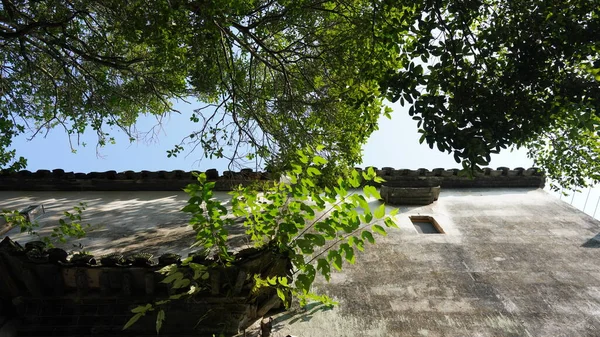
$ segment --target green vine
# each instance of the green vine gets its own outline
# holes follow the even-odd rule
[[[254,276],[254,293],[265,286],[275,288],[279,297],[286,306],[296,297],[302,307],[309,301],[318,301],[328,305],[337,304],[332,298],[312,292],[312,286],[318,273],[330,281],[332,269],[341,271],[344,262],[355,264],[357,251],[363,251],[366,243],[375,243],[374,234],[386,235],[386,228],[397,227],[392,218],[397,212],[397,208],[387,215],[383,203],[372,212],[368,198],[381,199],[376,187],[364,184],[371,181],[382,182],[371,167],[364,172],[352,171],[346,176],[339,178],[333,187],[320,187],[319,182],[322,167],[328,163],[325,159],[311,152],[298,151],[299,162],[291,164],[291,169],[280,182],[272,182],[257,186],[240,187],[231,192],[231,211],[213,197],[214,182],[208,182],[204,173],[197,174],[198,183],[188,185],[185,190],[191,198],[182,210],[191,214],[190,224],[196,233],[195,246],[202,247],[207,252],[213,252],[216,258],[210,266],[196,264],[188,257],[181,266],[172,265],[159,270],[165,277],[163,283],[169,284],[174,293],[169,299],[137,307],[132,310],[134,315],[123,329],[129,327],[148,312],[157,311],[156,327],[158,332],[165,318],[162,306],[174,300],[192,296],[200,291],[210,287],[208,269],[217,266],[229,266],[234,258],[227,245],[228,229],[234,224],[231,215],[244,220],[243,225],[249,238],[256,248],[267,248],[290,261],[292,268],[288,275],[262,278],[258,275]]]
[[[30,221],[25,213],[17,210],[3,210],[2,215],[7,223],[14,227],[19,227],[22,234],[26,232],[31,235],[37,236],[41,240],[50,248],[59,243],[66,243],[68,239],[75,238],[77,239],[85,237],[86,231],[92,226],[89,224],[82,224],[82,215],[87,206],[85,202],[80,202],[78,206],[74,206],[72,211],[66,211],[62,213],[64,217],[58,220],[58,226],[54,227],[50,236],[41,236],[37,231],[40,225],[37,221]]]

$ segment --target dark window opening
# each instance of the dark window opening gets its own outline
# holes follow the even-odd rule
[[[418,233],[423,234],[446,234],[441,227],[433,217],[427,216],[410,216],[410,219]]]

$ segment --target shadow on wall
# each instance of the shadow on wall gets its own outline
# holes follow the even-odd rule
[[[599,233],[587,241],[582,245],[582,247],[587,248],[600,248],[600,233]]]
[[[293,329],[297,326],[292,325],[299,322],[309,322],[317,313],[331,310],[334,308],[313,301],[304,307],[295,306],[289,310],[275,310],[270,312],[247,329],[234,336],[237,337],[248,337],[277,336],[284,336],[283,328],[286,327],[286,330]],[[293,335],[285,335],[289,337]]]
[[[85,238],[70,240],[68,244],[56,245],[68,251],[85,250],[97,256],[112,253],[128,253],[141,252],[159,255],[166,253],[177,253],[184,256],[192,251],[189,246],[195,242],[195,234],[189,225],[189,214],[180,211],[188,200],[188,195],[183,192],[155,191],[140,191],[136,192],[0,192],[0,209],[20,210],[30,205],[43,204],[46,212],[38,221],[40,226],[37,231],[42,237],[50,235],[65,211],[70,211],[81,202],[85,202],[87,206],[82,215],[82,223],[91,225]],[[22,243],[39,239],[26,233],[20,233],[17,227],[5,234]],[[236,245],[243,245],[243,230],[237,226],[230,233]],[[228,204],[229,196],[224,192],[216,192],[215,197],[222,200],[224,204]]]

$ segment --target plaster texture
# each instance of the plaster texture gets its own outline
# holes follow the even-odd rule
[[[356,265],[345,265],[344,271],[333,275],[330,283],[319,280],[316,287],[341,303],[331,311],[315,305],[274,315],[272,336],[429,336],[433,337],[494,336],[600,336],[600,223],[576,209],[538,189],[443,189],[438,200],[428,206],[402,207],[396,219],[400,229],[389,229],[386,237],[376,237],[378,243],[365,247],[365,253],[358,254]],[[43,203],[47,213],[40,220],[40,234],[47,233],[63,212],[82,200],[89,204],[83,219],[95,228],[86,238],[76,242],[95,255],[117,252],[145,251],[158,255],[165,252],[174,252],[185,255],[193,241],[193,233],[187,225],[187,215],[176,211],[184,206],[187,199],[184,193],[169,192],[0,192],[0,208],[23,208],[33,203]],[[412,215],[433,215],[446,234],[419,234],[408,218]],[[12,231],[7,235],[20,242],[25,242],[28,236]],[[233,232],[239,247],[246,243],[240,229]],[[218,194],[225,204],[228,195]],[[380,203],[372,199],[371,204],[375,208]],[[246,337],[256,332],[247,331]]]
[[[111,253],[130,253],[139,252],[150,253],[157,257],[164,253],[176,253],[185,257],[193,251],[190,247],[194,242],[195,234],[188,225],[189,215],[180,211],[186,204],[189,197],[184,192],[162,191],[97,191],[75,192],[8,192],[0,192],[0,209],[22,209],[30,205],[43,204],[46,213],[37,220],[39,227],[37,231],[40,236],[49,236],[65,211],[70,211],[81,202],[85,202],[87,207],[82,214],[82,224],[90,224],[87,234],[83,239],[69,240],[68,244],[56,245],[68,251],[77,251],[84,250],[98,257]],[[5,234],[21,244],[36,239],[27,233],[20,233],[19,228],[14,228]],[[232,229],[232,245],[242,248],[246,242],[241,242],[241,230]],[[227,205],[229,198],[227,192],[215,192],[215,197]]]
[[[600,242],[596,240],[600,231],[599,222],[539,189],[443,190],[436,203],[421,207],[400,207],[399,229],[390,229],[388,237],[379,237],[375,245],[367,247],[357,258],[356,265],[346,265],[344,271],[333,276],[330,284],[320,281],[317,287],[340,302],[339,306],[331,310],[316,306],[273,316],[273,336],[387,336],[472,337],[513,336],[543,337],[600,336]],[[418,234],[410,222],[408,215],[432,215],[447,234]]]

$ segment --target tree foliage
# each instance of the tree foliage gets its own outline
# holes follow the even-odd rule
[[[596,1],[580,0],[567,1],[429,0],[421,2],[377,0],[216,1],[166,0],[43,1],[3,0],[0,5],[0,150],[0,165],[19,167],[24,165],[9,148],[14,136],[29,131],[31,135],[59,125],[74,139],[89,126],[98,133],[100,146],[111,139],[105,128],[120,127],[133,137],[132,126],[139,114],[164,114],[170,111],[172,99],[192,97],[204,103],[189,119],[198,124],[198,131],[188,135],[168,153],[171,157],[200,146],[206,157],[225,157],[235,161],[258,157],[266,159],[272,168],[280,168],[295,158],[296,149],[324,145],[322,153],[337,165],[353,164],[360,159],[360,147],[376,128],[384,98],[410,105],[410,113],[419,124],[423,142],[453,154],[468,169],[489,163],[489,155],[511,146],[524,146],[549,175],[563,185],[584,185],[589,179],[598,180],[598,106],[600,70],[599,57],[600,15]]]
[[[595,1],[492,1],[464,0],[460,1],[426,1],[421,5],[409,34],[413,38],[403,46],[403,67],[393,72],[383,84],[391,100],[410,103],[410,113],[422,129],[421,142],[426,141],[432,148],[435,144],[440,151],[453,152],[457,162],[462,161],[464,168],[487,164],[490,159],[489,155],[511,146],[526,146],[537,163],[562,185],[586,185],[586,177],[596,181],[600,178],[600,145],[598,141],[600,96],[600,9]]]
[[[170,71],[174,66],[176,50],[169,49],[164,45],[167,41],[156,39],[154,44],[134,40],[135,31],[121,25],[129,20],[127,11],[120,12],[117,3],[104,5],[100,1],[18,1],[4,0],[0,5],[0,125],[2,132],[0,165],[18,168],[24,165],[23,159],[13,162],[16,153],[6,151],[15,135],[29,131],[31,137],[54,127],[63,128],[71,141],[90,127],[97,132],[99,145],[104,145],[111,137],[104,129],[108,126],[116,126],[128,131],[140,113],[162,114],[170,109],[168,99],[184,93],[185,82],[180,73]],[[161,48],[169,52],[161,54]]]
[[[193,247],[200,247],[202,256],[215,256],[204,265],[194,263],[194,255],[184,259],[180,265],[174,264],[157,271],[165,276],[161,282],[168,284],[171,290],[169,297],[151,303],[138,306],[132,310],[133,315],[124,327],[126,329],[150,312],[157,311],[156,326],[158,332],[165,317],[164,306],[174,301],[191,297],[211,289],[210,272],[212,268],[228,268],[235,260],[235,255],[230,251],[229,232],[235,224],[232,215],[240,219],[249,242],[259,249],[289,261],[290,269],[282,275],[253,275],[254,293],[263,287],[275,288],[280,299],[287,305],[296,297],[303,307],[309,301],[318,301],[328,305],[336,304],[330,297],[314,294],[312,287],[316,277],[320,275],[329,281],[333,270],[342,270],[344,262],[354,264],[358,253],[364,251],[366,244],[375,244],[374,234],[387,235],[386,228],[398,228],[393,218],[399,209],[387,213],[383,202],[373,210],[368,203],[381,198],[376,188],[367,184],[371,181],[382,182],[382,178],[376,176],[376,172],[371,168],[364,172],[353,171],[346,177],[340,177],[335,186],[322,188],[318,185],[321,172],[327,161],[310,150],[296,152],[298,161],[291,164],[292,170],[284,173],[288,181],[271,182],[258,186],[240,187],[230,193],[231,197],[230,209],[213,197],[214,182],[208,181],[204,172],[197,175],[197,183],[188,185],[185,190],[190,197],[182,211],[190,214],[190,224],[197,235]]]
[[[258,156],[269,159],[273,167],[288,161],[299,147],[325,145],[323,153],[341,164],[355,162],[360,158],[360,146],[375,128],[383,104],[377,89],[381,71],[376,60],[390,59],[387,50],[372,48],[371,22],[362,20],[370,5],[362,1],[327,2],[321,1],[190,1],[177,0],[141,1],[72,1],[52,0],[35,2],[6,0],[0,4],[0,44],[1,48],[0,97],[3,135],[1,164],[7,166],[16,154],[5,151],[14,136],[30,129],[34,134],[59,125],[74,139],[88,127],[97,131],[100,145],[112,140],[105,127],[119,127],[132,136],[131,127],[138,116],[147,113],[161,115],[171,110],[171,99],[191,97],[207,104],[190,116],[190,120],[199,124],[199,130],[189,135],[168,154],[172,156],[192,147],[200,146],[207,157],[225,157],[234,160]]]
[[[86,203],[81,202],[78,206],[74,206],[72,211],[63,211],[63,218],[58,219],[58,225],[52,229],[52,233],[48,236],[42,236],[36,231],[40,226],[38,222],[34,219],[30,219],[27,214],[17,210],[2,210],[0,214],[11,227],[19,227],[21,233],[26,232],[30,235],[43,242],[48,248],[54,248],[54,244],[64,244],[69,239],[77,238],[77,239],[85,237],[87,231],[92,229],[90,223],[82,224],[82,215],[87,206]]]

